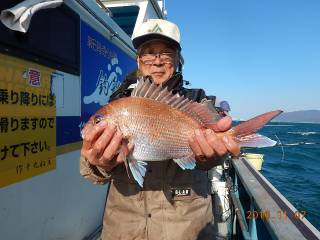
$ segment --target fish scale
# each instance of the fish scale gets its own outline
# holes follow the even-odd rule
[[[132,92],[130,97],[122,98],[115,100],[99,109],[95,115],[117,126],[122,133],[124,137],[134,144],[133,152],[127,157],[128,165],[133,176],[142,188],[146,169],[147,161],[162,161],[171,159],[177,163],[182,169],[192,169],[196,166],[194,156],[188,142],[188,136],[196,129],[212,128],[214,124],[220,118],[218,113],[213,109],[209,109],[207,105],[194,102],[189,100],[178,94],[174,95],[166,89],[163,89],[161,85],[158,86],[147,79],[142,78]],[[255,132],[274,117],[283,112],[278,110],[261,115],[239,125],[222,134],[231,136],[243,146],[269,146],[274,145],[275,141],[260,135],[254,134]]]
[[[174,117],[179,114],[172,112],[173,119],[168,118],[168,116],[162,113],[168,109],[163,110],[163,107],[159,107],[159,103],[155,101],[149,101],[145,103],[146,99],[133,97],[127,100],[126,101],[125,105],[130,104],[131,108],[126,110],[126,114],[115,114],[113,120],[112,113],[109,113],[109,119],[116,122],[120,130],[133,139],[135,146],[133,153],[133,157],[137,159],[153,161],[151,160],[158,160],[171,159],[175,156],[183,156],[191,154],[191,150],[188,144],[187,137],[192,130],[192,129],[199,128],[199,124],[195,124],[195,122],[184,120],[189,117],[187,116]],[[114,109],[120,108],[122,106],[110,107]],[[128,128],[132,131],[126,132],[125,128]],[[128,121],[128,116],[131,116],[130,119],[135,121]],[[169,105],[164,107],[169,108]],[[145,110],[147,107],[148,111]]]

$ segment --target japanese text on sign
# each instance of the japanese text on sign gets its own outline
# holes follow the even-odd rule
[[[89,48],[95,51],[101,55],[109,59],[116,58],[117,58],[117,54],[109,49],[104,45],[94,38],[90,36],[88,36],[87,40],[87,44],[88,48]]]
[[[56,108],[55,97],[52,93],[51,88],[53,70],[43,66],[6,55],[0,53],[0,187],[14,183],[54,169],[56,164]]]

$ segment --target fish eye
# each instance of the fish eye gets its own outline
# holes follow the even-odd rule
[[[94,116],[93,122],[94,124],[98,124],[100,122],[104,119],[104,116],[100,114],[98,114]]]

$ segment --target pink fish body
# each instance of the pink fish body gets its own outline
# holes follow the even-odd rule
[[[106,119],[110,122],[116,125],[120,129],[124,136],[134,143],[133,158],[138,160],[147,161],[153,161],[166,160],[176,158],[181,158],[192,155],[192,152],[188,143],[188,137],[193,130],[204,127],[200,123],[189,116],[185,113],[160,102],[140,97],[128,97],[114,101],[98,112],[101,114],[107,116]]]
[[[189,100],[177,94],[175,95],[159,86],[144,79],[140,79],[139,83],[133,91],[131,97],[121,98],[110,103],[99,109],[95,116],[99,116],[103,119],[117,126],[126,138],[134,144],[134,148],[132,153],[127,160],[132,174],[141,187],[143,186],[143,179],[146,169],[146,162],[151,161],[159,161],[172,159],[183,169],[194,169],[195,163],[193,153],[188,143],[188,137],[195,129],[204,128],[208,128],[220,118],[218,113],[206,104],[197,103]],[[236,137],[239,136],[238,140],[241,144],[241,138],[251,144],[256,141],[261,145],[268,146],[274,144],[275,142],[263,136],[253,133],[259,128],[274,117],[282,112],[280,111],[276,111],[254,118],[249,123],[245,123],[243,128],[241,124],[223,134],[230,134]]]

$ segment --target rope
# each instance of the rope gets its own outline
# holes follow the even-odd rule
[[[284,159],[284,150],[283,145],[277,135],[275,133],[275,137],[279,140],[278,141],[281,146],[282,152],[282,157],[281,161],[285,160]],[[278,144],[278,143],[277,142],[277,144]]]
[[[319,145],[320,143],[320,142],[302,142],[304,141],[300,142],[290,143],[286,143],[284,144],[280,142],[280,139],[279,142],[274,146],[272,147],[281,146],[293,146],[308,145]]]

